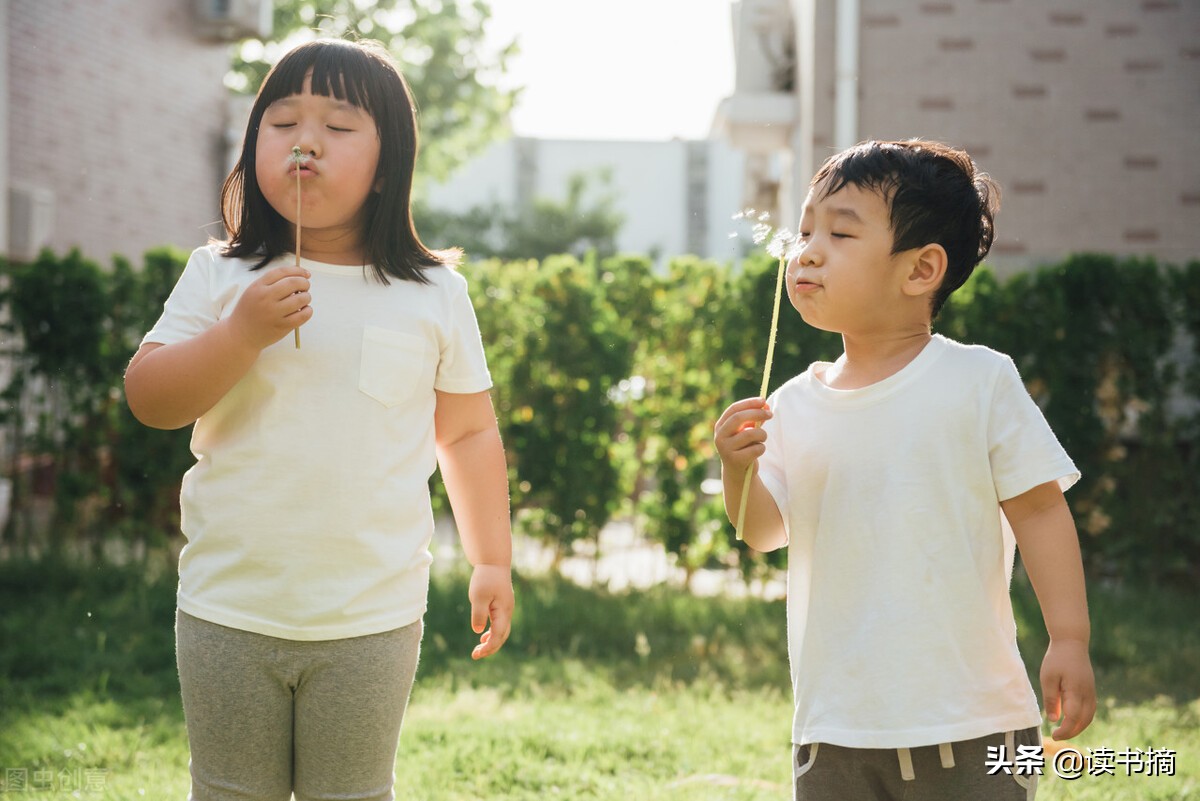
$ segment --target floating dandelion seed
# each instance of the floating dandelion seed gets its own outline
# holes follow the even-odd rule
[[[289,161],[295,164],[296,186],[296,223],[295,246],[295,265],[300,268],[301,237],[301,185],[300,166],[307,162],[308,158],[298,146],[293,146]],[[294,331],[294,345],[296,349],[300,349],[300,334],[298,326]]]
[[[778,264],[773,309],[760,394],[761,398],[767,396],[776,340],[783,285],[787,263],[798,253],[801,246],[798,237],[784,228],[776,232],[765,221],[769,216],[765,212],[758,217],[759,222],[754,226],[754,242],[759,245],[769,237],[770,241],[767,247],[768,253],[778,259]],[[743,540],[743,529],[748,497],[753,475],[753,465],[750,465],[745,474],[735,527],[735,535],[738,540]]]
[[[769,224],[763,223],[758,223],[753,226],[752,233],[752,239],[755,245],[759,245],[766,241],[771,236],[773,229]]]

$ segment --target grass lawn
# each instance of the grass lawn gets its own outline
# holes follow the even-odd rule
[[[464,581],[447,575],[433,586],[422,662],[397,757],[398,797],[418,799],[616,799],[620,800],[789,799],[789,695],[781,602],[700,599],[666,588],[616,595],[547,578],[518,578],[518,624],[504,653],[483,663],[471,663]],[[183,799],[187,790],[187,749],[173,661],[173,577],[148,578],[130,569],[0,565],[0,796],[27,799]],[[1075,744],[1082,748],[1173,749],[1175,776],[1116,775],[1044,780],[1038,798],[1146,801],[1200,798],[1200,631],[1193,620],[1200,592],[1158,588],[1134,591],[1092,587],[1093,647],[1102,706],[1096,722]],[[1033,666],[1040,660],[1045,636],[1028,588],[1019,582],[1015,595],[1025,654]]]

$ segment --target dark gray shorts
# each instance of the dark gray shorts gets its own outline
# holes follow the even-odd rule
[[[1040,731],[1035,727],[1013,732],[1002,732],[971,740],[906,749],[871,749],[847,748],[821,742],[793,747],[794,801],[1033,801],[1036,792],[1038,776],[1034,766],[1023,760],[1005,770],[1002,761],[1014,762],[1014,756],[1042,746]]]

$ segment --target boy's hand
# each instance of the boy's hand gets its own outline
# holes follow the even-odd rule
[[[229,319],[231,328],[237,338],[248,346],[260,350],[274,343],[310,319],[312,315],[309,273],[302,268],[289,265],[270,269],[243,292]]]
[[[736,401],[725,410],[714,427],[714,442],[724,467],[744,473],[765,453],[766,434],[761,428],[761,424],[773,416],[763,397],[756,397]]]
[[[1061,724],[1050,734],[1054,740],[1067,740],[1081,733],[1092,721],[1096,708],[1095,681],[1086,643],[1080,640],[1065,639],[1056,641],[1052,639],[1042,663],[1040,676],[1045,714],[1051,722]]]
[[[509,637],[515,603],[510,568],[506,566],[479,564],[474,567],[468,593],[471,606],[471,624],[473,631],[481,635],[479,644],[472,650],[472,658],[477,660],[495,654]],[[484,631],[490,618],[491,629]]]

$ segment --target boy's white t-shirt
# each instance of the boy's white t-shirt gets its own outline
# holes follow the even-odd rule
[[[191,448],[198,461],[184,476],[181,494],[182,529],[188,540],[179,559],[179,609],[196,617],[233,628],[294,640],[340,639],[392,630],[420,620],[426,607],[433,521],[427,483],[436,466],[434,443],[435,391],[475,394],[492,386],[475,317],[462,275],[446,267],[427,268],[428,285],[393,278],[386,287],[361,266],[337,266],[302,260],[311,274],[313,318],[301,328],[301,348],[297,350],[290,334],[263,350],[247,374],[194,425]],[[161,316],[142,342],[168,345],[192,338],[231,313],[243,291],[272,267],[295,262],[293,255],[253,272],[252,261],[222,257],[216,244],[194,251]]]
[[[1040,725],[1039,708],[1018,650],[1009,590],[1015,543],[998,504],[1045,482],[1056,481],[1066,490],[1080,476],[1022,383],[1011,358],[980,346],[964,346],[937,335],[903,370],[867,388],[845,391],[829,388],[816,376],[829,365],[819,362],[780,388],[768,401],[774,416],[766,423],[767,451],[760,461],[760,477],[780,508],[788,533],[788,618],[789,652],[796,704],[792,737],[796,744],[822,742],[857,748],[902,748],[951,742]]]

